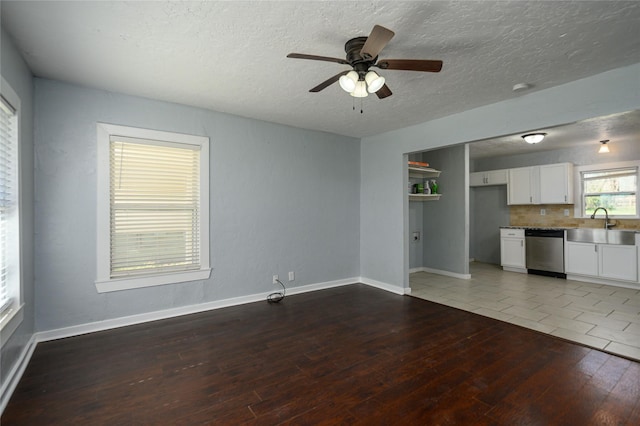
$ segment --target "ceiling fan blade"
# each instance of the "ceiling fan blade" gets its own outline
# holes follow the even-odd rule
[[[349,65],[349,64],[346,60],[338,58],[329,57],[313,55],[294,53],[287,54],[287,58],[305,59],[332,62]]]
[[[317,86],[311,89],[310,88],[310,92],[318,92],[324,89],[339,80],[340,77],[347,74],[350,70],[348,70],[340,73],[328,79]]]
[[[440,60],[424,60],[402,59],[386,59],[378,62],[375,66],[381,69],[398,70],[418,71],[425,72],[439,72],[442,68],[443,62]]]
[[[379,99],[383,99],[387,97],[392,95],[392,92],[386,84],[384,84],[376,93]]]
[[[359,55],[366,59],[371,59],[376,57],[393,37],[395,33],[388,29],[378,25],[375,25],[362,48]]]

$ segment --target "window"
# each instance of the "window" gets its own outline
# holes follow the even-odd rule
[[[111,125],[98,123],[98,277],[96,284],[99,292],[110,291],[205,279],[209,277],[208,152],[208,138],[188,135]]]
[[[0,340],[3,344],[17,327],[22,320],[21,305],[21,287],[19,206],[20,202],[19,161],[19,127],[20,101],[15,93],[3,78],[0,95],[0,330],[2,330]]]
[[[637,194],[638,172],[639,166],[628,163],[618,165],[592,166],[581,168],[580,175],[581,184],[582,216],[587,217],[593,214],[599,206],[607,209],[609,216],[614,216],[620,218],[638,218],[638,203]]]

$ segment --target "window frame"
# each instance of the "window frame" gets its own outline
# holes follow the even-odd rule
[[[584,199],[584,195],[583,173],[603,172],[629,168],[636,168],[636,190],[635,194],[636,202],[636,215],[613,215],[609,214],[609,218],[622,220],[627,219],[640,219],[640,191],[638,187],[640,184],[640,160],[634,161],[629,161],[610,163],[603,163],[575,167],[575,178],[576,200],[578,200],[574,206],[574,217],[588,219],[592,216],[585,213]]]
[[[209,138],[207,137],[103,123],[97,122],[97,268],[95,285],[99,293],[202,280],[208,279],[210,275],[209,214]],[[187,271],[167,272],[129,277],[111,278],[110,253],[111,234],[110,229],[110,142],[112,136],[116,136],[181,145],[198,146],[200,151],[200,269]]]
[[[15,280],[11,294],[12,302],[7,309],[0,313],[0,349],[6,343],[16,330],[23,320],[23,288],[22,241],[22,226],[21,215],[22,211],[21,146],[22,135],[21,128],[22,117],[21,100],[17,94],[4,78],[0,75],[0,94],[15,112],[16,120],[16,162],[15,166],[16,186],[17,190],[14,223],[14,227],[15,233],[14,238],[9,241],[10,246],[9,251],[15,253],[14,263],[13,267]]]

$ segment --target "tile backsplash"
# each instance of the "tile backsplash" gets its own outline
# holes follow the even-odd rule
[[[602,212],[598,212],[597,219],[574,218],[574,205],[514,205],[510,207],[510,226],[527,226],[575,228],[579,227],[598,228],[604,227],[604,218],[600,219]],[[615,229],[627,229],[640,230],[640,219],[610,219],[610,222],[616,223]],[[564,216],[564,209],[569,209],[569,216]],[[545,209],[545,215],[541,215],[541,209]]]

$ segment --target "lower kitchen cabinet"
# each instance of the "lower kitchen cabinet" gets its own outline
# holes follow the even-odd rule
[[[570,274],[572,273],[581,275],[598,276],[598,258],[597,245],[592,243],[567,242],[566,243],[565,262],[565,273]]]
[[[526,272],[526,263],[525,242],[524,229],[501,229],[500,234],[501,238],[500,242],[501,252],[501,266],[506,270],[517,270],[520,272]]]
[[[595,278],[610,279],[626,281],[638,281],[638,252],[637,246],[570,242],[566,241],[565,264],[565,269],[567,274],[574,274],[594,277]]]
[[[630,281],[638,281],[637,246],[615,245],[599,245],[600,260],[599,264],[600,268],[600,277],[607,278]]]

